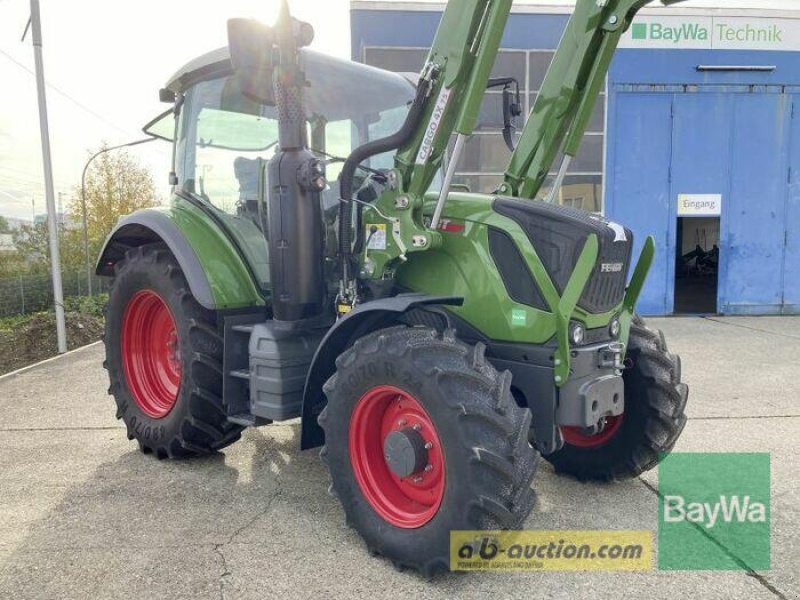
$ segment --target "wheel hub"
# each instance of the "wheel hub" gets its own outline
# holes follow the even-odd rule
[[[403,528],[415,528],[423,526],[436,515],[443,499],[445,488],[445,466],[443,450],[434,423],[420,402],[410,394],[393,386],[382,385],[372,388],[357,401],[352,413],[349,430],[349,452],[354,475],[365,498],[378,515],[392,525]]]
[[[426,443],[424,439],[417,430],[408,427],[401,430],[393,431],[387,435],[384,441],[384,457],[389,468],[397,477],[404,478],[422,472],[428,463],[428,453],[425,447]]]
[[[620,415],[604,418],[602,422],[596,426],[591,428],[574,427],[568,426],[561,427],[562,434],[566,443],[581,448],[592,448],[600,446],[610,441],[616,434],[621,426],[624,415]]]
[[[155,419],[163,418],[171,411],[177,400],[181,377],[180,347],[176,324],[169,307],[157,293],[151,290],[141,290],[130,299],[126,307],[122,322],[121,341],[122,362],[127,384],[135,402],[146,415]]]

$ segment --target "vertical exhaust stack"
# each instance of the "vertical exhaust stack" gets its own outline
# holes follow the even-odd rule
[[[249,335],[249,418],[281,420],[300,416],[306,373],[331,320],[325,312],[326,293],[324,276],[323,231],[320,194],[326,185],[322,164],[308,149],[304,95],[306,83],[300,49],[312,43],[313,31],[311,26],[293,19],[284,0],[276,26],[270,28],[253,20],[233,19],[228,22],[229,43],[232,65],[242,92],[260,103],[276,107],[279,121],[277,154],[267,164],[266,204],[268,225],[265,232],[269,248],[273,319],[254,325]]]
[[[284,0],[275,29],[277,63],[273,76],[275,100],[279,118],[279,150],[268,166],[268,199],[270,263],[274,320],[296,322],[315,318],[323,314],[325,297],[323,262],[323,238],[320,193],[326,185],[322,165],[308,150],[303,89],[306,84],[298,49],[310,44],[313,38],[313,28],[292,18],[289,13],[288,4]]]
[[[323,264],[323,238],[320,193],[326,186],[323,166],[308,149],[304,100],[305,76],[299,50],[312,42],[314,34],[312,26],[292,18],[284,0],[276,25],[270,28],[251,20],[233,19],[228,24],[231,60],[243,92],[263,103],[276,105],[279,121],[279,150],[267,165],[267,185],[268,237],[273,314],[275,320],[293,327],[311,323],[324,315],[326,297]]]

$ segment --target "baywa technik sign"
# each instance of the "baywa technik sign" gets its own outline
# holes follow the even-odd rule
[[[765,18],[705,16],[696,17],[684,16],[658,16],[640,15],[635,20],[632,26],[625,34],[621,42],[621,47],[632,48],[688,49],[800,51],[800,20]]]

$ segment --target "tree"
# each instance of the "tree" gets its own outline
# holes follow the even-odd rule
[[[49,265],[50,255],[48,223],[46,219],[32,224],[23,224],[17,229],[12,231],[12,238],[15,249],[15,257],[18,263],[15,272],[32,270],[36,271],[45,270]],[[83,264],[83,257],[80,232],[68,228],[63,219],[58,222],[58,236],[62,267],[71,270],[78,268]]]
[[[2,216],[0,216],[0,234],[6,234],[11,233],[11,230],[8,222],[6,218]]]
[[[97,256],[105,240],[113,229],[119,218],[140,209],[157,205],[153,180],[150,172],[139,164],[135,157],[124,151],[113,151],[99,155],[91,165],[86,176],[86,197],[89,249],[92,260]],[[82,265],[85,258],[82,248],[82,228],[83,216],[81,200],[81,190],[78,186],[75,190],[75,200],[71,203],[69,215],[71,223],[78,229],[67,232],[67,240],[66,256],[73,260],[75,245],[82,249],[77,253],[81,258],[78,262]]]
[[[14,231],[12,235],[13,242],[19,256],[27,263],[34,265],[46,264],[49,258],[49,247],[48,228],[46,220],[32,224],[24,224]]]
[[[152,177],[147,169],[143,167],[129,153],[116,151],[102,154],[91,164],[86,177],[86,201],[90,260],[94,261],[98,255],[102,245],[120,217],[139,209],[157,205]],[[83,242],[83,216],[81,199],[81,188],[76,186],[67,219],[59,223],[59,244],[62,268],[68,271],[83,270],[86,257]],[[48,267],[50,253],[47,221],[23,226],[12,232],[16,255],[31,271]],[[3,224],[0,220],[0,231]]]

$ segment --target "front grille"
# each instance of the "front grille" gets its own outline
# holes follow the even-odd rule
[[[628,242],[616,242],[601,238],[598,262],[578,304],[582,308],[593,314],[602,313],[611,310],[621,302],[624,296],[627,280],[628,268],[631,260],[632,244],[632,235],[628,235]],[[618,272],[603,272],[602,268],[603,264],[610,265],[622,264],[622,269]]]
[[[625,228],[625,241],[617,240],[619,229],[612,229],[607,221],[589,213],[568,207],[558,206],[539,201],[520,200],[511,198],[497,198],[493,204],[495,212],[516,221],[525,232],[558,291],[562,295],[576,265],[586,240],[591,233],[597,235],[599,242],[599,255],[597,264],[577,305],[591,314],[599,314],[611,310],[621,302],[624,296],[633,243],[633,234]]]
[[[608,327],[603,327],[599,328],[591,329],[586,330],[584,341],[582,345],[589,345],[604,342],[609,342],[613,340]]]
[[[519,249],[512,239],[506,232],[494,227],[489,227],[489,244],[490,252],[510,298],[516,302],[534,307],[544,311],[549,311],[548,306]]]

